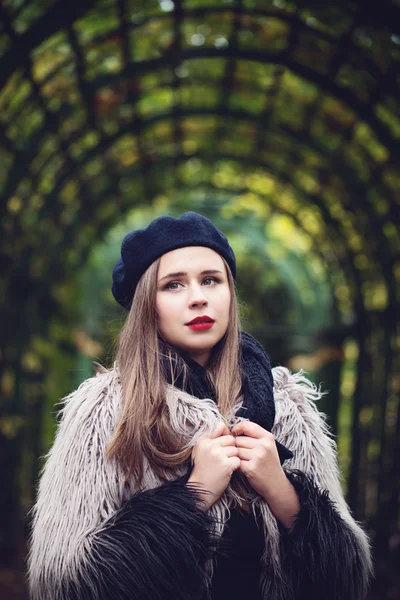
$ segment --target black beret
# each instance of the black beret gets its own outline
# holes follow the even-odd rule
[[[117,302],[129,311],[137,285],[140,278],[150,265],[158,258],[164,254],[178,248],[193,246],[209,247],[218,253],[227,261],[234,279],[236,278],[236,261],[234,253],[225,235],[207,218],[194,212],[186,212],[179,217],[162,216],[155,219],[145,228],[129,232],[122,241],[121,256],[114,267],[112,275],[112,293]]]

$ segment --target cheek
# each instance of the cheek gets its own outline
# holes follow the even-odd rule
[[[220,310],[225,314],[226,318],[229,318],[230,309],[231,297],[230,290],[228,289],[225,294],[222,295],[220,299]]]
[[[166,323],[170,322],[171,317],[172,317],[179,313],[179,308],[177,307],[177,303],[173,301],[173,298],[164,296],[162,296],[156,299],[156,306],[158,317],[160,324]]]

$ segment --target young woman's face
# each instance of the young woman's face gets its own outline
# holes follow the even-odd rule
[[[177,348],[185,351],[195,360],[204,366],[208,361],[212,348],[223,338],[228,326],[231,295],[224,262],[218,253],[209,248],[197,246],[177,249],[163,255],[160,261],[157,278],[156,306],[160,333],[166,341]],[[209,317],[209,324],[188,325],[197,317]]]

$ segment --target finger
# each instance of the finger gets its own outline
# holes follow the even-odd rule
[[[230,435],[224,435],[220,436],[217,440],[217,443],[222,446],[232,446],[236,447],[236,438],[233,436],[229,434]]]
[[[240,460],[245,461],[249,461],[250,459],[254,457],[254,453],[250,450],[245,448],[238,448],[238,456]]]
[[[226,424],[222,421],[220,421],[214,430],[211,435],[207,436],[211,439],[214,439],[219,437],[223,435],[227,435],[229,434],[229,430]]]
[[[225,455],[229,458],[231,457],[238,456],[239,450],[236,446],[229,446],[225,448],[224,449]]]
[[[235,456],[228,459],[230,464],[233,471],[236,471],[241,466],[241,462],[239,458],[236,456]]]
[[[242,436],[237,436],[235,439],[236,446],[240,448],[245,448],[252,449],[258,445],[259,443],[258,439],[253,438],[253,437],[244,436],[240,435]]]
[[[259,439],[265,436],[265,435],[269,435],[269,432],[256,423],[249,421],[242,421],[235,425],[232,430],[232,433],[237,436],[243,434],[249,437]]]
[[[239,469],[242,474],[246,477],[249,477],[253,475],[253,466],[250,460],[242,460],[238,459],[240,460],[240,465]]]

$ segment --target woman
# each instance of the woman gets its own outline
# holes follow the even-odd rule
[[[234,283],[236,275],[235,256],[225,236],[206,218],[190,211],[177,218],[161,216],[144,229],[129,233],[122,243],[121,256],[113,271],[113,295],[129,312],[120,337],[114,368],[103,369],[66,397],[55,442],[47,458],[34,511],[29,560],[29,589],[33,600],[163,600],[167,599],[288,600],[300,599],[357,600],[365,597],[371,566],[368,538],[352,517],[340,490],[335,444],[313,402],[321,395],[301,374],[293,375],[284,367],[271,370],[268,356],[254,338],[240,329]]]

